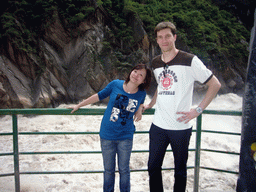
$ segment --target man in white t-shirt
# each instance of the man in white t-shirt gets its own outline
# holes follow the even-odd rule
[[[159,192],[163,191],[162,176],[161,170],[163,161],[167,147],[170,143],[173,152],[175,169],[174,175],[175,179],[174,188],[174,192],[185,192],[187,179],[187,170],[188,148],[192,130],[192,126],[190,120],[199,116],[202,112],[209,104],[216,95],[221,86],[218,80],[209,69],[207,69],[200,59],[195,55],[179,50],[175,46],[176,36],[176,28],[172,22],[161,22],[156,26],[155,31],[157,42],[163,53],[152,60],[152,68],[156,81],[158,85],[154,96],[149,104],[144,106],[144,110],[151,108],[156,104],[154,117],[150,130],[150,150],[148,164],[150,191],[153,192]],[[195,81],[208,85],[208,89],[204,98],[197,108],[191,110],[192,102],[192,96]]]

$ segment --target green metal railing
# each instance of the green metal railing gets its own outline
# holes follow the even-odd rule
[[[19,165],[19,155],[58,154],[80,154],[97,153],[101,153],[101,151],[65,151],[43,152],[19,152],[19,145],[18,143],[19,135],[43,135],[74,134],[78,134],[82,135],[87,134],[99,134],[99,132],[18,132],[18,115],[103,115],[105,110],[100,108],[96,109],[80,109],[73,114],[70,114],[71,109],[0,109],[0,115],[12,115],[12,122],[13,132],[9,133],[0,133],[0,136],[4,136],[9,135],[13,136],[13,153],[0,153],[0,157],[3,156],[14,156],[14,172],[10,173],[0,174],[0,177],[14,176],[15,182],[15,191],[20,192],[20,174],[75,174],[98,173],[103,173],[103,170],[97,171],[96,170],[90,171],[61,171],[29,172],[20,172]],[[198,192],[199,183],[199,179],[200,169],[204,169],[229,173],[234,174],[238,174],[238,172],[231,171],[200,166],[200,155],[201,151],[239,155],[238,153],[223,151],[205,149],[201,149],[201,138],[203,132],[210,133],[221,134],[236,135],[240,136],[240,133],[222,132],[218,131],[202,130],[202,118],[203,114],[220,115],[237,116],[241,116],[243,112],[237,111],[225,111],[205,110],[202,115],[199,116],[196,121],[197,125],[197,129],[192,131],[196,133],[196,145],[195,149],[189,149],[189,151],[195,152],[195,165],[187,168],[190,169],[194,169],[194,192]],[[154,109],[149,109],[142,114],[147,115],[151,115],[154,113]],[[139,153],[148,152],[148,150],[133,150],[132,153]],[[136,131],[135,134],[148,134],[148,131]],[[145,169],[140,169],[134,170],[134,169],[130,172],[148,171]],[[162,170],[172,170],[175,168],[165,168]],[[168,150],[169,152],[172,150]]]

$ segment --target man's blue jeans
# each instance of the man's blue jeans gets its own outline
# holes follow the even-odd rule
[[[103,188],[104,192],[113,192],[114,190],[115,178],[116,156],[117,154],[118,160],[118,168],[120,176],[120,191],[123,192],[129,192],[130,190],[130,170],[129,165],[131,153],[132,149],[133,141],[132,139],[113,141],[114,140],[109,140],[101,139],[101,145],[103,158],[104,168],[104,181]]]

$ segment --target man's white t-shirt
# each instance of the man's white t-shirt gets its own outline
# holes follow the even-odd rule
[[[160,55],[154,58],[152,62],[152,66],[155,78],[158,84],[157,88],[158,92],[155,109],[155,115],[154,113],[153,123],[157,126],[163,129],[172,130],[182,130],[187,129],[192,127],[191,122],[186,124],[183,122],[178,122],[177,120],[180,115],[175,113],[180,112],[187,112],[191,109],[193,92],[194,84],[195,81],[199,81],[200,83],[204,83],[208,82],[213,75],[212,73],[203,63],[198,57],[192,54],[183,51],[179,51],[175,58],[168,63],[167,64],[163,62]]]

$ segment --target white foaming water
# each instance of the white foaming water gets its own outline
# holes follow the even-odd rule
[[[27,192],[46,191],[75,191],[98,192],[102,191],[103,181],[103,174],[61,174],[51,175],[47,174],[39,175],[21,175],[21,191]],[[102,158],[101,154],[57,154],[53,155],[20,155],[20,171],[25,172],[29,171],[33,172],[38,171],[72,171],[95,170],[103,170]],[[34,152],[51,151],[100,151],[99,135],[19,135],[19,148],[20,152],[36,151]],[[45,116],[18,116],[18,127],[20,132],[46,132],[69,131],[73,132],[92,131],[99,131],[100,124],[102,116],[83,116],[79,115],[65,116]],[[217,172],[201,169],[200,173],[199,186],[200,191],[216,191],[216,189],[223,191],[235,191],[237,175]],[[235,152],[240,152],[240,136],[234,136],[220,135],[209,133],[202,133],[202,139],[201,148],[206,149],[223,150]],[[203,129],[212,130],[234,132],[241,132],[241,117],[212,115],[203,115]],[[205,152],[201,152],[201,166],[238,171],[239,163],[239,156]],[[227,94],[225,95],[217,96],[207,109],[222,110],[231,110],[242,111],[242,98],[234,94]],[[144,192],[149,191],[148,180],[148,172],[131,172],[131,191],[136,192]],[[131,157],[131,161],[130,165],[131,169],[147,169],[148,153],[133,153]],[[147,150],[149,142],[147,134],[135,134],[134,140],[133,150]],[[13,172],[13,156],[0,156],[0,173],[9,173]],[[12,136],[0,136],[0,153],[5,153],[12,152]],[[14,177],[0,177],[0,191],[14,191]],[[135,123],[137,131],[148,131],[152,121],[153,115],[143,115],[142,121]],[[165,191],[172,191],[173,181],[173,171],[163,171],[163,179]],[[12,132],[12,127],[11,116],[2,116],[0,124],[0,132]],[[189,169],[188,174],[187,191],[193,191],[194,173],[194,169]],[[171,153],[167,153],[164,162],[163,167],[173,167],[173,158]],[[195,157],[194,152],[189,152],[188,166],[194,166]],[[193,133],[191,138],[190,147],[191,149],[195,148],[195,133]],[[119,192],[119,177],[116,173],[116,182],[115,191]],[[94,106],[87,107],[101,108],[106,106]],[[67,105],[62,105],[58,108],[65,108]],[[151,100],[147,98],[145,104]]]

